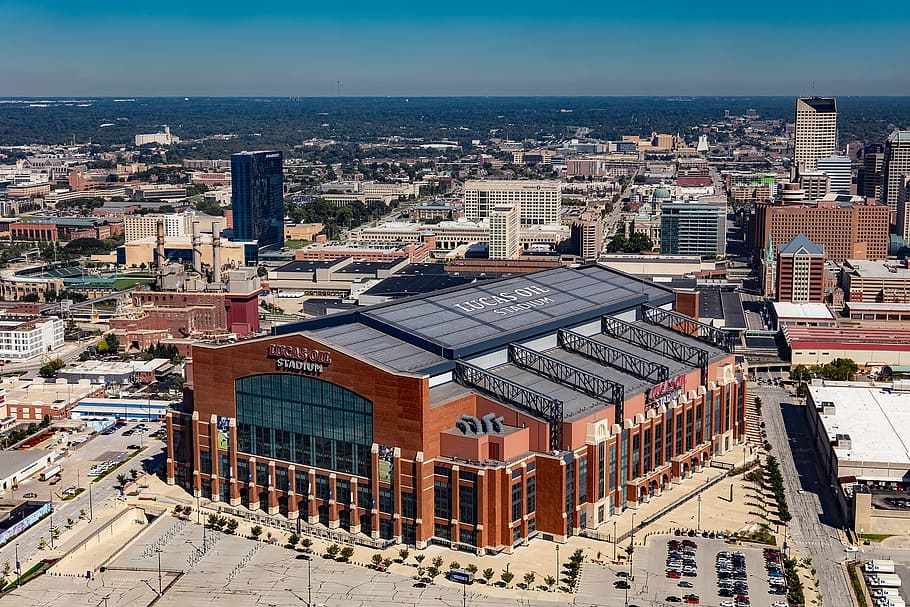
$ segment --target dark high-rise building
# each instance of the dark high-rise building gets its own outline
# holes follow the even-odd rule
[[[881,199],[881,183],[882,171],[884,160],[884,146],[880,144],[871,144],[866,146],[863,151],[863,164],[860,168],[857,183],[857,193],[867,198]]]
[[[280,248],[284,243],[283,163],[281,151],[258,151],[254,152],[243,152],[231,155],[233,225],[234,239],[242,241],[257,241],[260,248]]]

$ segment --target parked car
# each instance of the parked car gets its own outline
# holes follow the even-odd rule
[[[32,499],[37,498],[37,494],[33,492],[28,492],[23,495],[24,500],[25,499]]]

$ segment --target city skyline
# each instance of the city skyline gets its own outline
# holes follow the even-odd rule
[[[284,2],[222,3],[217,8],[168,2],[128,9],[105,0],[81,3],[49,2],[33,6],[17,0],[0,3],[4,15],[0,30],[9,48],[21,49],[20,59],[0,66],[6,96],[128,95],[133,96],[276,96],[641,95],[910,95],[910,79],[897,61],[869,61],[876,56],[901,56],[900,40],[891,34],[907,22],[893,1],[866,7],[860,12],[839,11],[816,2],[794,5],[730,6],[716,2],[682,6],[658,0],[644,8],[580,2],[557,15],[549,4],[506,2],[458,7],[457,13],[404,1],[378,6],[350,1],[342,7],[292,5]],[[857,51],[852,39],[876,40],[875,54]]]

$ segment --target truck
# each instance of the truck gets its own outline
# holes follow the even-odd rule
[[[41,473],[39,477],[41,481],[46,481],[52,478],[57,475],[62,471],[62,467],[58,465],[54,465],[47,468]]]
[[[871,590],[870,593],[873,598],[897,597],[901,596],[899,590],[896,588],[879,587]]]
[[[868,573],[894,573],[895,569],[895,565],[893,560],[869,560],[864,566],[864,571]]]
[[[887,597],[874,600],[876,607],[907,607],[903,599],[899,597]]]
[[[882,587],[897,588],[901,586],[901,579],[897,574],[889,573],[880,573],[869,577],[868,580],[869,585],[875,587]]]

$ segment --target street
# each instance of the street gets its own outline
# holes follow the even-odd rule
[[[820,592],[826,605],[845,606],[852,605],[848,588],[840,564],[845,559],[844,546],[837,531],[845,526],[830,487],[820,481],[815,464],[815,452],[806,430],[803,406],[794,404],[787,391],[779,387],[749,383],[749,393],[762,399],[762,417],[766,424],[767,438],[773,448],[771,453],[778,459],[784,479],[788,504],[793,517],[787,531],[788,552],[791,557],[811,558],[818,579]],[[806,589],[806,601],[813,600],[812,591]]]
[[[16,545],[23,572],[29,567],[28,563],[44,557],[47,550],[38,549],[42,539],[51,547],[51,526],[58,526],[61,535],[53,544],[68,540],[68,534],[73,533],[85,534],[87,528],[81,526],[72,531],[66,528],[67,520],[79,521],[82,509],[88,517],[92,511],[98,512],[106,502],[116,499],[119,495],[116,478],[119,473],[128,474],[131,468],[141,470],[142,462],[161,456],[165,444],[159,440],[150,440],[146,434],[141,440],[138,436],[126,437],[119,431],[111,436],[98,435],[84,443],[77,449],[70,451],[70,455],[57,461],[63,468],[61,481],[54,485],[39,480],[36,476],[23,481],[9,497],[20,497],[31,492],[36,493],[38,500],[53,500],[53,510],[51,515],[31,527],[0,549],[0,565],[8,561],[15,570]],[[87,474],[93,464],[105,461],[120,453],[128,452],[127,444],[139,444],[140,440],[149,448],[95,484]],[[74,498],[67,501],[62,501],[62,494],[68,487],[82,487],[86,490]],[[99,527],[106,522],[100,520],[89,528]],[[157,428],[158,424],[152,424],[153,428]]]

